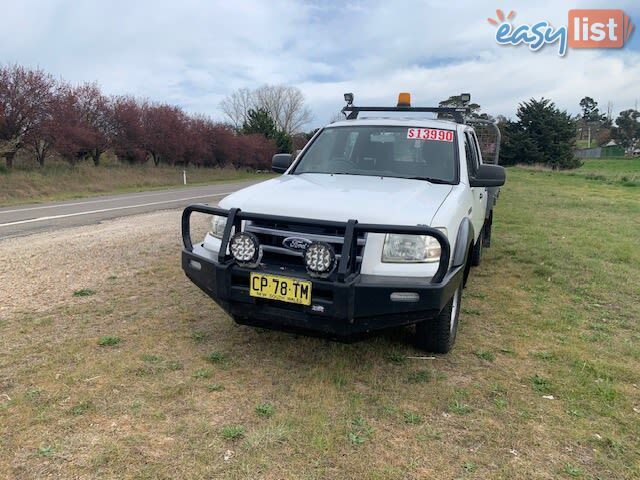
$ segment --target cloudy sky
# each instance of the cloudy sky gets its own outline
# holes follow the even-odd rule
[[[547,97],[576,114],[580,98],[589,94],[603,106],[612,101],[614,113],[634,106],[640,99],[640,33],[635,31],[629,44],[622,50],[569,50],[565,57],[558,57],[555,45],[532,54],[526,47],[500,47],[494,41],[495,28],[486,21],[498,8],[516,11],[515,25],[547,20],[556,26],[565,25],[570,8],[622,8],[631,18],[637,30],[640,26],[640,4],[636,1],[614,1],[565,2],[553,1],[499,3],[476,1],[358,1],[216,0],[140,1],[3,0],[0,36],[0,62],[37,66],[71,82],[97,81],[107,94],[133,94],[180,105],[190,112],[204,113],[222,121],[219,100],[235,89],[279,82],[301,88],[315,116],[309,127],[324,125],[342,106],[342,92],[354,91],[357,104],[394,104],[398,91],[412,91],[414,104],[430,105],[453,94],[469,91],[486,112],[514,117],[518,102],[533,97]]]

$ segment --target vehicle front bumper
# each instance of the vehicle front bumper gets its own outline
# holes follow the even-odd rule
[[[194,246],[193,252],[182,250],[182,266],[188,278],[232,316],[237,323],[284,330],[301,330],[339,337],[346,337],[375,330],[410,324],[435,317],[449,301],[462,281],[464,267],[459,267],[448,272],[441,282],[434,284],[428,279],[364,275],[355,275],[346,282],[324,281],[277,269],[261,267],[252,270],[240,267],[234,263],[221,264],[216,261],[213,254],[201,246]],[[312,282],[312,300],[310,306],[306,306],[252,297],[249,292],[249,276],[251,271],[298,278]],[[390,295],[395,292],[418,293],[418,301],[392,301]]]
[[[238,208],[227,210],[198,204],[187,206],[182,215],[182,267],[188,278],[215,301],[239,323],[286,330],[302,330],[341,337],[397,326],[407,325],[435,317],[451,299],[464,279],[464,265],[449,268],[450,245],[445,235],[437,229],[423,226],[402,226],[359,223],[355,220],[337,222],[241,212]],[[304,272],[277,265],[272,266],[260,265],[253,269],[239,266],[226,251],[232,231],[241,232],[243,222],[265,220],[289,224],[338,227],[344,229],[342,252],[335,274],[329,279],[312,278]],[[430,278],[365,275],[359,273],[355,263],[357,234],[362,232],[428,235],[433,236],[441,245],[441,258],[435,275]],[[249,291],[249,279],[251,271],[296,278],[312,282],[311,306],[307,306],[252,297]],[[225,216],[227,220],[219,252],[212,252],[201,245],[192,245],[190,233],[190,215],[194,212]],[[393,301],[390,294],[397,292],[418,294],[413,301]]]

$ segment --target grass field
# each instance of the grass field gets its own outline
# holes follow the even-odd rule
[[[0,325],[0,478],[144,478],[467,479],[640,478],[640,252],[637,248],[640,190],[578,176],[513,168],[497,208],[493,244],[465,290],[457,344],[450,354],[429,359],[409,345],[409,330],[395,330],[351,345],[237,326],[183,276],[179,263],[177,237],[162,244],[145,243],[136,259],[123,255],[123,275],[101,270],[80,290],[69,292],[67,305],[12,312]]]
[[[624,186],[640,186],[640,158],[618,158],[596,159],[586,159],[583,166],[576,170],[566,172],[570,175],[574,175],[583,176],[590,180],[601,181],[612,183],[618,183]]]
[[[114,193],[120,193],[172,187],[179,187],[183,185],[182,168],[165,166],[156,167],[152,165],[133,166],[114,164],[95,167],[91,164],[84,164],[74,167],[64,164],[52,164],[44,168],[16,169],[12,171],[0,170],[0,206],[67,199]],[[255,175],[244,170],[203,168],[187,168],[187,181],[189,186],[220,181],[227,181],[247,179]]]

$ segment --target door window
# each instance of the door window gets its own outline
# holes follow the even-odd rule
[[[477,173],[479,164],[478,155],[476,144],[472,136],[467,132],[465,132],[465,154],[467,163],[468,173],[470,177],[474,177]]]

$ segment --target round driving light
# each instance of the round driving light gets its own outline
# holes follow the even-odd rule
[[[229,248],[232,255],[238,263],[249,266],[258,264],[261,256],[261,247],[258,238],[253,234],[245,232],[239,232],[232,236],[229,242]]]
[[[332,247],[328,243],[322,242],[312,242],[305,251],[304,256],[304,261],[307,269],[310,274],[321,275],[327,275],[331,273],[335,266],[335,253]]]

